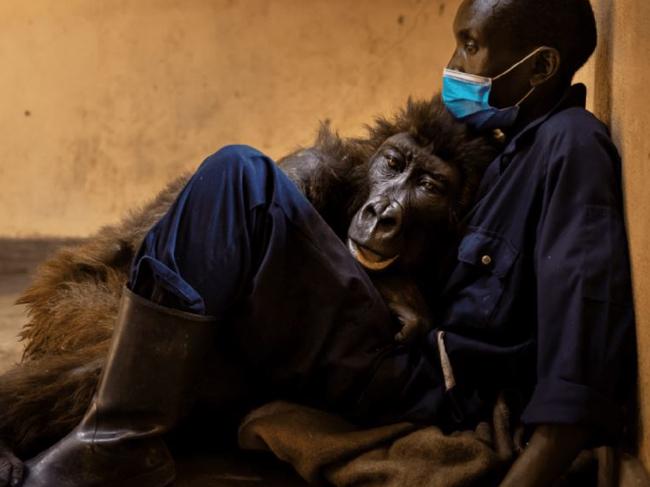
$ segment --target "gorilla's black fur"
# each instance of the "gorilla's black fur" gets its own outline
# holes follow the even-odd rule
[[[115,225],[105,227],[84,243],[60,250],[41,266],[31,286],[24,293],[18,302],[27,305],[30,319],[21,334],[26,346],[22,363],[0,377],[0,437],[22,457],[30,455],[62,437],[77,424],[83,415],[93,395],[109,344],[122,288],[127,278],[130,263],[147,230],[164,214],[188,178],[181,177],[169,185],[151,202]],[[369,160],[385,140],[395,134],[408,133],[419,146],[431,148],[432,152],[454,168],[460,176],[462,191],[456,195],[450,209],[450,222],[455,224],[470,207],[483,171],[497,152],[494,141],[471,132],[446,112],[438,96],[429,101],[412,101],[392,119],[379,118],[368,129],[368,136],[361,138],[343,139],[323,125],[313,147],[300,150],[278,162],[340,236],[344,237],[351,219],[366,199],[370,189],[366,183]]]

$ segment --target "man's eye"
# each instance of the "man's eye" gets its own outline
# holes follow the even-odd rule
[[[466,52],[472,55],[477,53],[478,49],[478,48],[477,44],[473,41],[467,41],[464,47]]]

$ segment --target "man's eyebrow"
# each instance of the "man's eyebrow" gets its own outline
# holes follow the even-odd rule
[[[465,38],[472,37],[470,30],[471,29],[465,28],[463,29],[462,29],[457,33],[458,37]]]

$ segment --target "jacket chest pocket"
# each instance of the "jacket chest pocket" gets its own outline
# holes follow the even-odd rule
[[[474,230],[463,238],[459,246],[457,257],[459,262],[457,267],[452,276],[451,298],[448,320],[448,324],[458,324],[466,326],[486,326],[493,325],[497,311],[506,291],[509,275],[519,252],[502,237]]]

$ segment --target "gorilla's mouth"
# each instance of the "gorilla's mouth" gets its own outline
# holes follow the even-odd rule
[[[377,271],[385,269],[391,265],[399,256],[399,254],[387,259],[384,257],[356,243],[352,239],[348,238],[348,248],[357,261],[366,268],[368,269]]]

